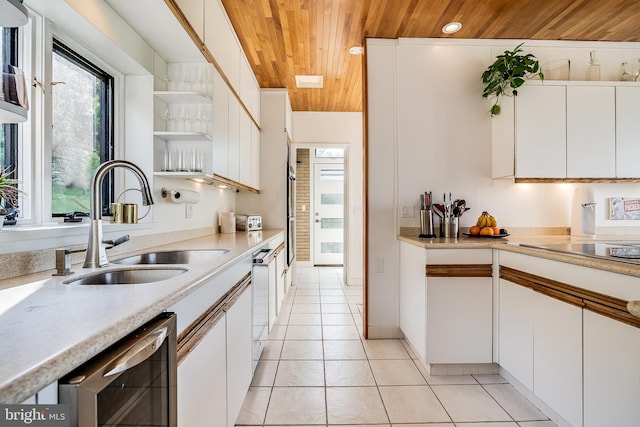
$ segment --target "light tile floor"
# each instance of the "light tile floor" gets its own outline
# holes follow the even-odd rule
[[[290,288],[266,345],[236,426],[338,426],[415,427],[551,427],[555,425],[501,377],[496,375],[429,376],[413,358],[403,340],[363,340],[361,334],[362,287],[342,286],[342,268],[299,268],[296,285]]]

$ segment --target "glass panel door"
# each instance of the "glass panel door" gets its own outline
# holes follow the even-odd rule
[[[314,249],[314,265],[343,265],[344,220],[344,166],[340,164],[314,164],[314,171]]]

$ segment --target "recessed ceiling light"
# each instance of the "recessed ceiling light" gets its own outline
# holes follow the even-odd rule
[[[297,88],[323,88],[323,75],[295,75],[296,84]]]
[[[349,53],[353,55],[360,55],[364,54],[364,48],[361,46],[353,46],[349,49]]]
[[[463,25],[459,22],[451,22],[442,27],[442,32],[446,34],[451,34],[455,33],[461,29]]]

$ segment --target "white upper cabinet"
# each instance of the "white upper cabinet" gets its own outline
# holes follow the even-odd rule
[[[225,177],[229,177],[229,103],[232,96],[228,87],[218,72],[213,72],[213,96],[215,101],[213,103],[213,127],[212,134],[214,150],[213,163],[215,173]]]
[[[204,0],[175,0],[181,10],[202,42],[204,39]]]
[[[240,118],[244,111],[242,111],[239,103],[235,97],[230,94],[229,101],[229,107],[228,136],[229,140],[228,149],[229,157],[228,155],[229,163],[228,169],[229,173],[226,177],[237,182],[240,182]]]
[[[523,179],[593,179],[640,178],[640,167],[637,160],[640,156],[640,146],[638,140],[640,133],[640,122],[637,118],[637,112],[640,105],[640,88],[629,82],[546,82],[532,81],[522,88],[516,98],[502,100],[502,113],[492,119],[492,178],[513,177]]]
[[[606,86],[567,86],[567,178],[616,178],[615,161],[616,156],[615,121],[615,88]],[[539,127],[544,127],[547,123],[541,123]]]
[[[260,123],[260,90],[250,66],[245,57],[242,55],[240,62],[240,97],[257,123]]]
[[[248,185],[253,181],[252,177],[251,162],[251,130],[252,124],[248,115],[242,110],[240,111],[239,132],[239,164],[240,182]]]
[[[205,3],[204,14],[205,29],[204,32],[204,43],[212,54],[228,79],[230,84],[239,92],[240,73],[240,64],[241,50],[232,26],[227,16],[223,6],[219,0],[210,0]]]
[[[260,189],[261,184],[260,179],[260,157],[261,153],[260,136],[260,129],[252,123],[251,124],[251,169],[253,172],[253,178],[250,186],[256,189]]]
[[[517,177],[532,178],[562,178],[566,177],[567,154],[566,149],[566,127],[565,86],[527,86],[520,90],[519,94],[515,101],[516,105],[515,144],[515,156],[516,162],[515,173]]]
[[[640,177],[640,121],[638,117],[640,106],[640,87],[616,87],[616,174],[618,178],[635,178]]]

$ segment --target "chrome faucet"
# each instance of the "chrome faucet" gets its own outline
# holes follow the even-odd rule
[[[131,162],[123,160],[112,160],[101,164],[96,170],[92,178],[91,185],[90,216],[90,222],[89,237],[86,256],[83,268],[90,268],[102,267],[108,264],[105,247],[103,243],[102,220],[102,187],[104,178],[109,171],[117,167],[123,167],[132,171],[137,177],[139,181],[142,194],[142,204],[146,206],[154,203],[148,181],[146,175],[138,166]]]

